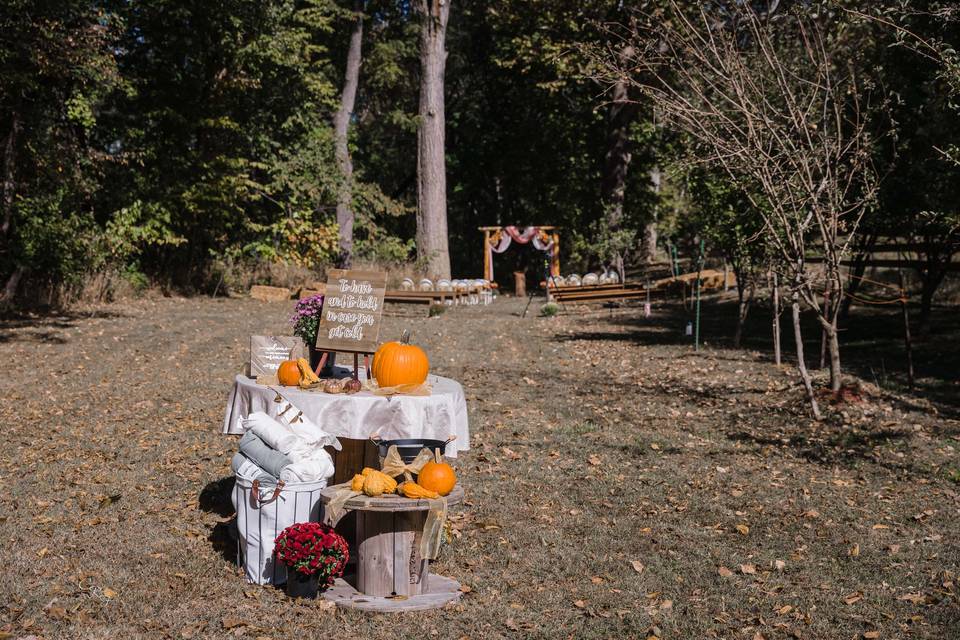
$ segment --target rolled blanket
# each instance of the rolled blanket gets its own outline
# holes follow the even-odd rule
[[[253,412],[244,421],[244,429],[247,433],[252,432],[271,448],[281,453],[286,454],[302,440],[287,426],[281,423],[262,412]]]
[[[247,431],[240,440],[239,451],[265,471],[271,475],[280,478],[284,469],[289,466],[292,462],[286,455],[272,448],[253,431]]]
[[[254,462],[239,452],[233,455],[231,468],[234,473],[243,477],[258,480],[263,484],[272,485],[277,485],[278,479],[265,471]]]
[[[317,446],[330,446],[339,451],[342,447],[336,437],[326,432],[312,421],[304,415],[300,414],[298,421],[293,423],[287,422],[287,426],[291,429],[293,433],[309,444]],[[285,416],[280,420],[284,420],[289,416]]]
[[[285,482],[314,482],[328,478],[334,475],[334,466],[332,458],[324,449],[318,448],[312,457],[296,461],[285,468],[279,478]]]

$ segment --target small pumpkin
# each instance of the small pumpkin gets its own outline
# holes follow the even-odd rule
[[[417,346],[409,344],[409,331],[404,331],[400,341],[389,342],[382,345],[375,353],[372,368],[373,375],[380,387],[392,387],[404,384],[422,384],[426,379],[429,369],[429,361],[425,352]]]
[[[300,383],[301,373],[296,360],[287,360],[281,363],[277,371],[277,377],[280,385],[287,386],[296,386]]]
[[[441,461],[438,450],[435,459],[428,462],[422,467],[418,475],[417,482],[420,486],[429,491],[433,491],[442,496],[446,496],[452,491],[456,484],[457,480],[455,472],[450,465]]]

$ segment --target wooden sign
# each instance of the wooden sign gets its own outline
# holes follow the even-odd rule
[[[316,347],[321,350],[360,353],[373,353],[377,347],[386,282],[386,272],[346,270],[329,270],[323,309],[317,335]]]
[[[301,338],[294,336],[256,336],[251,336],[250,349],[250,377],[255,378],[261,375],[275,375],[282,361],[305,357],[305,346]]]

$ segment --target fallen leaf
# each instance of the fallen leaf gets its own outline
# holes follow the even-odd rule
[[[36,554],[38,558],[43,558],[48,553],[48,549],[49,548],[45,547],[41,549]]]
[[[578,608],[584,608],[586,605],[585,601],[581,600],[574,601],[574,605]]]
[[[890,555],[893,555],[899,552],[900,548],[900,544],[892,544],[888,546],[888,551]]]
[[[786,566],[784,561],[777,559],[774,564],[775,568],[778,572],[782,572],[785,568],[785,566]]]
[[[643,572],[645,568],[644,564],[638,560],[632,560],[631,565],[635,571],[639,574]]]
[[[848,551],[848,555],[852,557],[858,557],[860,553],[860,547],[858,543],[855,543]]]
[[[673,604],[672,600],[664,600],[660,605],[660,609],[663,610],[671,610],[673,606]]]
[[[730,577],[733,575],[733,571],[726,567],[722,566],[718,568],[718,574],[723,577]]]
[[[861,600],[863,596],[863,594],[859,592],[854,592],[849,594],[842,599],[847,605],[851,605]]]
[[[868,640],[874,640],[880,637],[879,631],[874,630],[870,631],[864,632],[863,637]]]
[[[776,610],[777,614],[780,615],[785,615],[794,609],[791,605],[786,605]]]
[[[222,624],[223,628],[227,630],[242,626],[248,626],[248,623],[246,621],[236,617],[231,616],[227,616],[222,619]]]
[[[600,584],[604,582],[603,578],[599,576],[593,576],[595,577],[591,577],[591,582],[594,584]]]
[[[745,524],[741,523],[735,526],[736,531],[743,535],[748,535],[750,530],[749,526]]]
[[[886,525],[880,524],[874,524],[871,529],[878,530],[882,530],[889,529],[890,527]]]
[[[897,599],[903,601],[908,601],[914,604],[919,605],[926,603],[926,598],[924,594],[917,592],[919,593],[908,593],[898,597]]]
[[[739,568],[741,573],[751,575],[756,574],[756,567],[752,564],[741,564]]]
[[[63,607],[57,606],[49,606],[46,610],[48,616],[52,618],[62,620],[66,620],[70,618],[67,612]]]
[[[472,589],[469,585],[460,585],[459,591],[463,593],[469,593],[473,590]]]
[[[105,597],[109,599],[113,599],[114,598],[118,595],[117,592],[109,588],[104,588],[102,592]]]
[[[599,455],[593,454],[589,456],[588,461],[590,465],[596,466],[602,464],[602,460]]]
[[[515,622],[513,618],[507,618],[504,624],[509,629],[513,631],[519,631],[520,629],[516,622]]]

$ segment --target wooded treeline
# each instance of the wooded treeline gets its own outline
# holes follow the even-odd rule
[[[624,2],[541,0],[488,3],[368,0],[56,1],[9,0],[0,13],[0,133],[3,179],[0,272],[6,302],[68,297],[93,280],[104,298],[120,283],[205,292],[221,291],[239,271],[277,262],[315,269],[347,260],[414,265],[424,272],[443,273],[443,248],[432,240],[447,236],[453,276],[478,277],[481,267],[479,225],[551,224],[564,226],[564,262],[569,272],[650,261],[667,243],[690,249],[700,239],[737,269],[745,293],[767,274],[772,243],[756,242],[764,228],[789,245],[789,233],[802,242],[780,257],[823,253],[824,242],[849,237],[854,261],[877,243],[910,242],[924,265],[919,269],[924,305],[928,308],[958,246],[960,189],[957,46],[960,33],[950,2],[755,2],[755,27],[737,17],[742,2],[683,3],[683,11],[667,0]],[[826,182],[848,186],[831,201],[821,200],[821,182],[807,184],[809,201],[824,205],[821,223],[856,199],[855,226],[845,213],[825,235],[800,227],[783,205],[777,177],[745,155],[737,166],[725,165],[722,149],[695,135],[662,100],[665,85],[711,101],[710,76],[681,78],[670,65],[684,60],[682,15],[701,16],[716,33],[729,33],[737,55],[750,53],[762,41],[793,68],[784,88],[819,64],[849,90],[839,102],[808,94],[833,110],[838,136],[809,141],[780,158],[818,166],[815,154],[838,141],[856,139],[856,157],[838,154]],[[821,316],[830,327],[843,310],[837,294]],[[817,302],[812,288],[797,287],[806,308]],[[418,162],[425,150],[434,149],[433,162]],[[804,33],[822,38],[811,51]],[[828,273],[842,256],[826,261]]]

